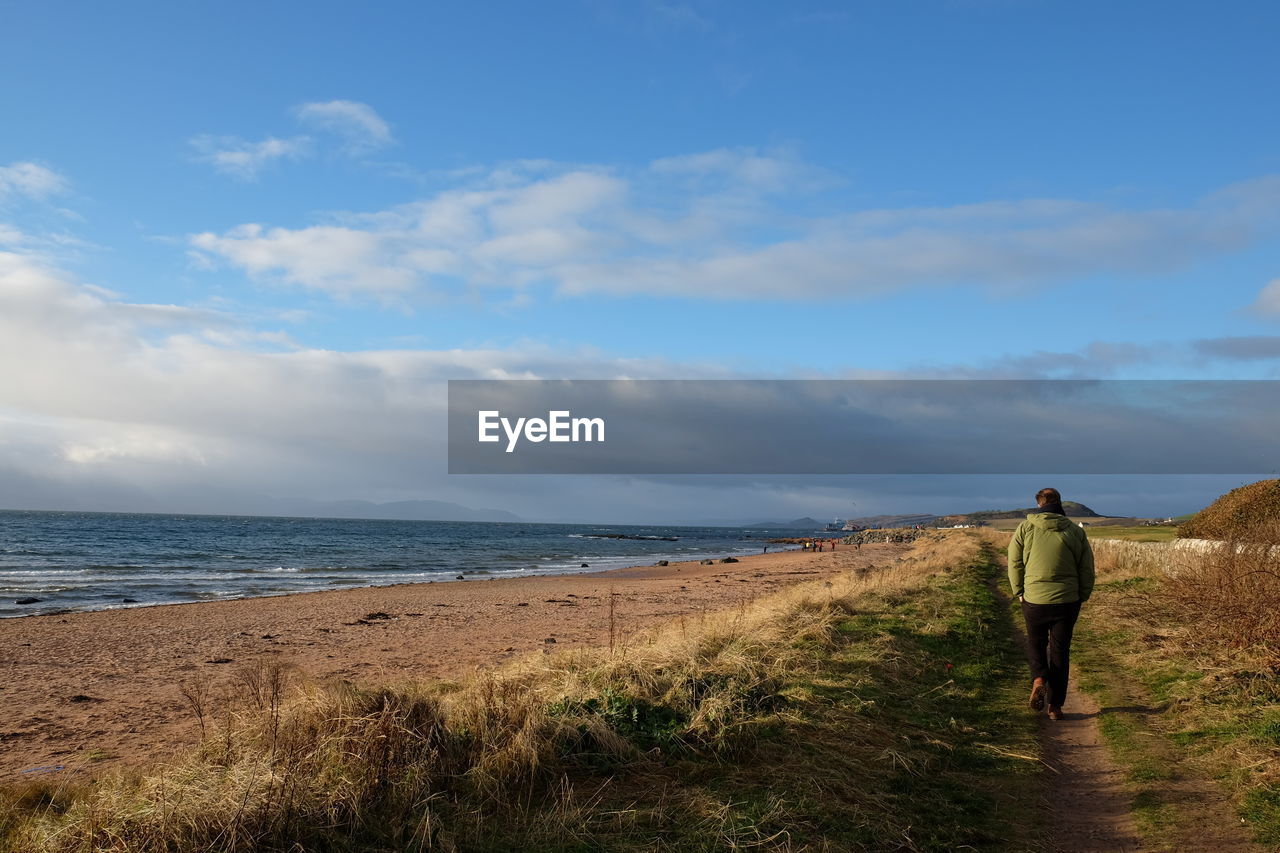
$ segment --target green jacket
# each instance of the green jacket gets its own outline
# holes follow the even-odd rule
[[[1052,604],[1086,601],[1092,593],[1095,577],[1093,552],[1084,530],[1065,516],[1056,513],[1043,512],[1029,514],[1015,531],[1008,549],[1008,574],[1014,595],[1024,595],[1026,601],[1035,604]]]

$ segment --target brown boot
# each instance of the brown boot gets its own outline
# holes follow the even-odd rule
[[[1043,710],[1046,704],[1047,692],[1047,686],[1043,678],[1036,678],[1033,682],[1032,690],[1029,699],[1030,708],[1034,711],[1039,712]]]
[[[1048,708],[1047,715],[1050,720],[1055,721],[1061,721],[1063,717],[1061,706],[1051,705]]]

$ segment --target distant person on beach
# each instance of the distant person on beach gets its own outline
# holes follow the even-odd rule
[[[1014,533],[1008,549],[1008,575],[1013,592],[1020,601],[1026,627],[1028,659],[1033,680],[1029,706],[1037,712],[1046,709],[1050,720],[1060,721],[1068,683],[1070,646],[1074,627],[1082,605],[1091,595],[1095,581],[1094,559],[1090,544],[1083,529],[1066,517],[1058,490],[1046,487],[1036,494],[1038,509],[1021,522]]]

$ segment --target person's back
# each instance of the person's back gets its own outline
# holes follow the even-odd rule
[[[1061,604],[1087,600],[1091,594],[1094,581],[1094,569],[1092,551],[1084,530],[1060,513],[1042,511],[1028,515],[1015,531],[1008,550],[1010,579],[1015,593],[1022,593],[1026,601],[1036,604]]]

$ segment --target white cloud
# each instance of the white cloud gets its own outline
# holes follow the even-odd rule
[[[335,100],[327,102],[306,103],[296,108],[295,113],[300,122],[324,130],[335,133],[344,138],[349,152],[359,153],[388,145],[394,142],[389,124],[380,117],[374,109],[367,104],[346,100]]]
[[[379,297],[463,286],[519,290],[538,282],[568,294],[634,294],[713,299],[855,298],[905,289],[957,285],[1004,290],[1101,274],[1151,275],[1178,269],[1212,254],[1235,251],[1275,232],[1280,224],[1280,179],[1263,178],[1238,184],[1181,209],[1121,209],[1068,199],[995,200],[955,206],[872,209],[816,216],[801,215],[811,173],[789,160],[748,151],[721,150],[665,159],[628,173],[602,168],[510,164],[420,201],[375,213],[335,215],[330,223],[294,229],[251,226],[192,237],[193,248],[259,275],[345,296],[364,292]]]
[[[139,461],[156,463],[191,462],[203,467],[207,462],[199,448],[193,446],[182,436],[170,437],[167,430],[133,426],[108,430],[94,438],[86,438],[63,444],[61,451],[64,459],[77,465],[91,466],[124,461]]]
[[[703,179],[722,178],[736,183],[740,187],[775,192],[788,191],[793,192],[822,186],[834,182],[833,177],[785,152],[764,154],[749,148],[724,148],[705,152],[661,158],[652,162],[649,167],[654,173]]]
[[[1261,291],[1252,306],[1252,310],[1265,315],[1280,317],[1280,277],[1270,281]]]
[[[529,343],[512,349],[339,351],[300,348],[285,338],[257,331],[232,315],[180,306],[130,303],[106,290],[82,284],[27,255],[0,251],[0,363],[22,367],[0,372],[0,475],[12,470],[44,482],[76,483],[87,477],[106,477],[135,486],[186,489],[192,494],[208,485],[304,497],[314,490],[332,497],[349,497],[365,489],[386,488],[421,495],[425,483],[443,488],[445,379],[700,375],[698,368],[679,368],[657,359],[616,359],[591,350],[563,351]]]
[[[188,141],[196,151],[196,160],[209,163],[220,172],[245,180],[253,180],[267,166],[281,160],[298,160],[312,155],[319,141],[307,135],[283,137],[269,136],[260,141],[248,141],[238,137],[203,134]],[[301,123],[341,139],[344,153],[356,155],[390,144],[394,141],[388,124],[368,105],[352,101],[337,100],[304,104],[293,111],[295,118]]]
[[[310,148],[310,139],[304,136],[285,138],[270,137],[257,142],[251,142],[232,137],[222,137],[203,135],[191,139],[190,143],[197,151],[197,159],[211,164],[219,171],[244,180],[253,180],[265,166],[282,159],[298,159],[307,154]]]
[[[384,264],[383,240],[379,235],[361,230],[329,226],[317,226],[300,230],[276,229],[265,230],[260,226],[251,224],[241,226],[221,236],[210,233],[196,235],[191,242],[199,250],[224,258],[255,276],[277,273],[287,282],[344,296],[362,292],[385,296],[407,292],[415,283],[417,272],[409,265],[398,265],[389,258]]]
[[[626,191],[625,183],[607,174],[582,171],[575,171],[533,182],[490,196],[487,216],[497,233],[510,234],[550,226],[572,226],[601,209],[619,204],[623,201]]]
[[[583,226],[581,221],[617,210],[626,185],[608,176],[592,172],[572,172],[505,188],[443,193],[427,201],[368,216],[347,217],[348,225],[319,225],[301,229],[265,228],[250,223],[219,235],[207,231],[190,238],[194,249],[238,266],[253,276],[276,276],[284,282],[347,297],[361,293],[383,299],[404,295],[434,276],[466,276],[471,284],[516,287],[542,276],[545,268],[603,251],[606,238],[600,230]]]
[[[75,285],[62,273],[31,254],[0,251],[0,314],[10,327],[5,333],[9,337],[26,337],[37,332],[59,337],[70,336],[72,340],[93,328],[90,338],[100,334],[121,335],[141,335],[154,328],[181,329],[205,329],[224,326],[230,322],[229,316],[216,311],[173,305],[123,302],[113,291],[90,284]],[[24,363],[13,349],[13,364]]]
[[[69,186],[65,178],[55,171],[33,162],[19,161],[6,166],[0,166],[0,201],[7,196],[18,195],[37,200],[41,200],[66,192]]]

